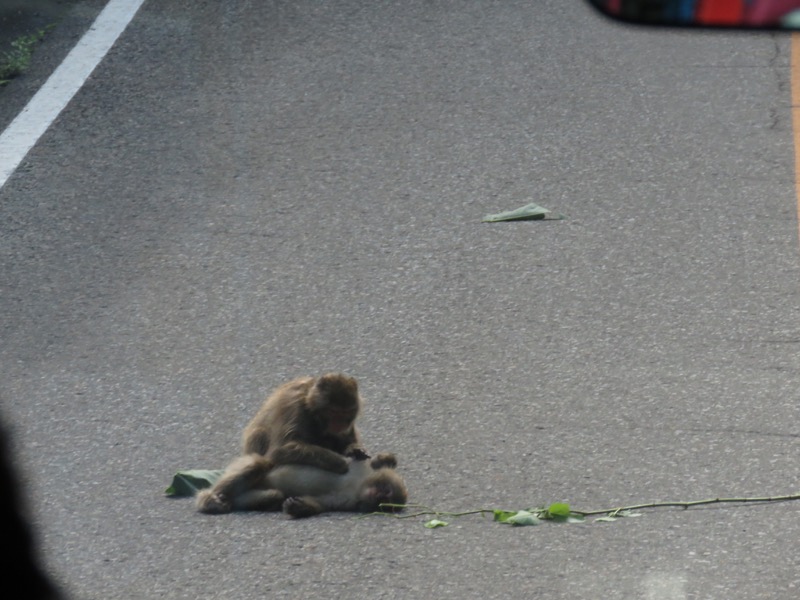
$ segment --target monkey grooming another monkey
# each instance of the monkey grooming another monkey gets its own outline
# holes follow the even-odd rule
[[[231,464],[221,478],[212,488],[200,491],[195,503],[200,513],[219,514],[234,511],[282,511],[294,518],[303,518],[330,511],[374,512],[382,509],[395,510],[380,504],[406,504],[407,492],[403,480],[394,470],[397,463],[394,454],[382,453],[369,461],[351,459],[346,473],[339,474],[312,466],[297,464],[275,464],[267,458],[254,454],[241,457]]]
[[[346,473],[348,469],[347,457],[363,461],[369,457],[362,445],[355,421],[361,410],[362,403],[356,379],[340,373],[328,373],[316,378],[304,377],[293,380],[278,387],[266,400],[244,430],[242,442],[243,455],[255,454],[268,458],[276,465],[289,463],[310,466],[340,474]]]

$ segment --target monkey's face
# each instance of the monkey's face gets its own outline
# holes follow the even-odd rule
[[[351,434],[356,419],[360,411],[361,401],[355,379],[339,374],[327,374],[319,378],[309,396],[309,407],[325,433],[336,436]]]
[[[361,495],[362,504],[366,507],[365,512],[380,510],[386,512],[395,512],[403,509],[389,506],[381,507],[380,504],[396,504],[401,505],[407,503],[407,491],[404,482],[392,469],[380,469],[366,480]]]
[[[342,435],[350,433],[353,428],[355,419],[358,415],[358,406],[350,407],[340,407],[333,405],[329,405],[323,412],[323,421],[325,432],[334,435]]]

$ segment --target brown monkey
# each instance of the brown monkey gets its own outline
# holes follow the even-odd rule
[[[307,517],[330,511],[374,512],[382,509],[381,504],[406,504],[407,492],[403,479],[394,471],[397,461],[393,454],[383,453],[370,460],[350,460],[348,472],[340,474],[307,465],[293,464],[275,465],[270,459],[254,454],[242,456],[231,464],[218,482],[211,488],[197,493],[196,506],[200,512],[215,514],[246,510],[283,512],[294,518]],[[382,507],[392,512],[396,507]]]
[[[306,465],[341,474],[346,473],[348,466],[347,457],[363,460],[369,457],[362,446],[355,421],[363,404],[354,378],[338,373],[329,373],[316,378],[308,377],[298,378],[280,386],[270,395],[244,430],[242,443],[244,455],[255,454],[266,457],[276,464],[292,463]]]

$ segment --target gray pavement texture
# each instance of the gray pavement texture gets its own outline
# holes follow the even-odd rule
[[[447,510],[522,508],[560,500],[588,509],[646,501],[792,493],[798,491],[800,280],[790,97],[789,35],[629,29],[603,20],[579,1],[219,2],[148,2],[97,70],[0,192],[0,403],[12,429],[47,567],[74,598],[316,598],[795,599],[800,585],[798,503],[657,512],[615,523],[509,528],[475,516],[457,519],[446,529],[426,530],[419,520],[361,519],[336,514],[294,523],[276,515],[199,516],[187,500],[166,500],[162,492],[176,469],[221,467],[237,452],[240,431],[269,389],[294,376],[339,369],[358,377],[367,401],[361,425],[368,448],[396,452],[413,501]],[[0,95],[0,119],[7,118],[37,80],[99,6],[76,1],[66,25],[43,43],[39,63]],[[483,224],[481,216],[535,202],[568,216],[562,221]]]

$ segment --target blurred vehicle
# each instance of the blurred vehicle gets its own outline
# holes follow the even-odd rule
[[[696,27],[716,27],[740,29],[800,29],[800,0],[585,0],[608,17],[630,23],[650,25]]]

